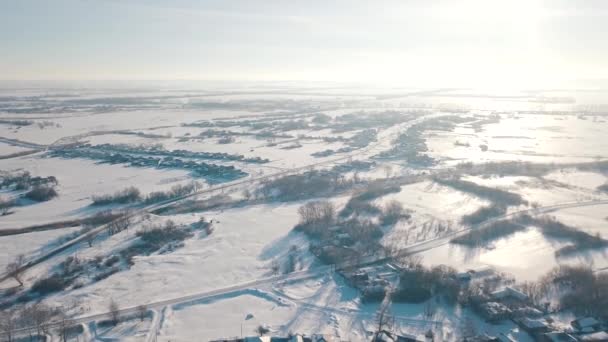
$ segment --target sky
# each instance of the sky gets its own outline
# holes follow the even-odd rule
[[[478,0],[385,0],[370,1],[348,0],[83,0],[0,0],[0,80],[296,80],[449,85],[468,82],[483,84],[548,84],[573,79],[608,79],[608,1]]]

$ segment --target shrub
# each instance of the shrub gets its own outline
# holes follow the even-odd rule
[[[480,228],[472,230],[465,234],[450,240],[453,243],[471,246],[481,246],[493,241],[526,229],[526,226],[507,220],[501,220]]]
[[[307,203],[299,208],[298,212],[300,216],[300,223],[296,228],[304,231],[304,232],[313,236],[319,236],[331,225],[332,225],[335,219],[335,209],[332,203],[327,201],[313,201]]]
[[[313,170],[301,174],[284,176],[277,179],[267,181],[256,191],[260,198],[268,198],[274,197],[286,201],[316,197],[325,195],[347,187],[353,184],[346,181],[341,180],[339,172],[329,171],[321,171]]]
[[[130,203],[139,201],[141,198],[139,189],[133,187],[129,187],[122,190],[118,191],[111,195],[107,194],[106,195],[92,196],[92,205],[105,205],[117,203],[122,204]]]
[[[39,202],[47,201],[59,195],[54,188],[50,186],[35,186],[34,188],[25,194],[25,197],[31,200]]]
[[[506,209],[504,206],[496,205],[492,205],[487,207],[482,207],[478,209],[474,212],[470,214],[463,216],[461,223],[469,225],[474,225],[479,224],[490,219],[504,215],[506,213]]]
[[[400,202],[395,200],[392,200],[387,203],[384,208],[382,214],[380,218],[381,224],[386,225],[390,225],[394,224],[403,219],[409,219],[411,216],[406,210]]]
[[[149,204],[152,203],[156,203],[168,200],[174,198],[185,196],[194,192],[203,186],[197,182],[192,182],[185,185],[178,184],[173,186],[170,190],[166,191],[161,191],[151,192],[145,199],[145,203]]]
[[[407,287],[399,288],[393,292],[392,297],[393,301],[399,303],[422,303],[426,301],[431,298],[431,291],[425,288],[417,286],[413,286],[411,287]]]
[[[354,214],[361,214],[376,215],[382,212],[381,211],[380,208],[364,200],[362,200],[356,197],[352,197],[349,201],[345,206],[340,212],[340,217],[348,217]]]
[[[115,264],[120,261],[120,257],[119,257],[116,255],[115,255],[105,260],[104,265],[104,266],[108,267],[112,267]]]
[[[10,209],[14,206],[15,206],[15,201],[10,199],[7,199],[0,197],[0,215],[5,216],[3,215],[7,215],[10,213]]]
[[[38,280],[33,285],[31,289],[32,291],[42,295],[60,291],[64,289],[69,283],[60,275],[55,274],[50,277]]]
[[[399,185],[388,185],[382,182],[376,182],[369,185],[366,190],[356,196],[357,199],[362,200],[367,200],[367,201],[378,198],[385,195],[392,193],[396,193],[402,190]]]
[[[573,242],[573,245],[564,246],[555,252],[557,256],[565,255],[588,249],[600,248],[608,246],[608,240],[604,240],[599,235],[593,235],[562,223],[556,220],[555,218],[546,216],[535,218],[528,215],[522,215],[517,219],[521,222],[525,224],[535,225],[539,227],[544,235],[556,239],[565,239]]]
[[[470,181],[466,181],[455,178],[447,179],[435,178],[435,182],[445,186],[448,186],[460,191],[473,194],[479,197],[495,202],[500,205],[515,205],[526,204],[521,195],[514,193],[494,188],[483,186]]]
[[[170,242],[179,241],[185,240],[193,234],[187,230],[183,228],[178,227],[171,221],[167,221],[166,226],[158,227],[154,227],[150,229],[142,231],[137,231],[137,236],[140,237],[144,244],[152,248],[159,248]]]

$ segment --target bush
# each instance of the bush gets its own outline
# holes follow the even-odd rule
[[[496,205],[492,205],[487,207],[482,207],[478,209],[474,212],[470,214],[463,216],[461,223],[469,225],[476,225],[486,221],[490,219],[498,217],[503,215],[506,213],[506,209],[504,206]]]
[[[312,236],[319,236],[324,233],[329,226],[332,225],[335,219],[335,209],[332,203],[327,201],[313,201],[307,203],[299,208],[298,212],[300,216],[300,223],[296,228]]]
[[[170,190],[165,192],[161,191],[152,192],[146,196],[145,201],[146,204],[156,203],[168,200],[174,198],[185,196],[194,192],[198,189],[203,187],[200,183],[196,182],[192,182],[185,185],[178,184],[173,186]]]
[[[140,237],[144,244],[152,248],[158,249],[170,242],[178,241],[182,241],[191,236],[193,234],[187,230],[183,228],[178,227],[171,221],[167,221],[166,226],[158,227],[154,227],[150,229],[142,231],[137,231],[137,236]]]
[[[41,279],[35,282],[32,287],[31,290],[41,295],[43,295],[63,290],[70,282],[65,281],[63,277],[59,275],[55,274],[47,278]]]
[[[399,201],[393,200],[388,202],[385,206],[380,219],[382,225],[390,225],[394,224],[403,219],[409,219],[411,216],[405,209]]]
[[[132,187],[128,187],[111,195],[107,194],[107,195],[92,196],[92,205],[96,206],[99,205],[104,205],[113,204],[117,203],[122,204],[130,203],[139,201],[141,198],[139,189]]]
[[[118,212],[113,212],[109,210],[101,211],[90,217],[83,220],[82,223],[84,225],[90,225],[92,226],[105,224],[114,220],[124,215],[124,213]]]
[[[422,303],[430,299],[432,295],[430,290],[425,288],[416,286],[399,288],[393,292],[392,297],[393,301],[399,303]]]
[[[104,265],[104,266],[108,267],[112,267],[115,264],[120,261],[120,257],[119,257],[116,255],[115,255],[105,260]]]
[[[608,240],[604,240],[599,235],[593,235],[562,223],[556,220],[555,218],[546,216],[535,218],[528,215],[522,215],[517,219],[522,223],[531,225],[535,225],[539,227],[544,235],[556,239],[564,239],[573,242],[573,245],[565,246],[556,251],[556,256],[571,254],[582,250],[600,248],[608,246]]]
[[[480,228],[472,230],[465,234],[450,240],[453,243],[471,246],[480,246],[485,245],[490,242],[512,234],[519,231],[525,230],[526,226],[507,220],[501,220]]]
[[[25,194],[25,197],[31,200],[39,202],[47,201],[59,195],[54,188],[50,186],[37,186]]]
[[[3,215],[7,215],[10,213],[10,209],[14,206],[15,206],[15,201],[10,199],[7,199],[0,197],[0,215],[5,216]]]
[[[396,193],[401,191],[401,187],[398,185],[388,185],[382,182],[376,182],[369,185],[366,190],[356,196],[356,199],[369,201],[391,193]]]
[[[434,181],[442,185],[448,186],[460,191],[473,194],[479,197],[495,202],[500,205],[515,205],[528,204],[523,199],[521,195],[498,189],[484,186],[468,181],[464,181],[456,178],[448,179],[435,178]]]
[[[276,198],[285,201],[317,197],[330,194],[338,190],[346,188],[353,184],[340,179],[340,173],[333,171],[321,171],[313,170],[301,174],[284,176],[277,179],[266,181],[257,191],[257,195],[262,198]]]
[[[120,270],[119,269],[118,267],[114,267],[106,271],[98,274],[93,278],[95,282],[96,281],[100,281],[107,278],[116,273]]]
[[[380,208],[364,200],[362,200],[356,197],[352,197],[349,201],[345,206],[340,212],[340,217],[348,217],[354,214],[361,214],[376,215],[382,212],[381,211]]]

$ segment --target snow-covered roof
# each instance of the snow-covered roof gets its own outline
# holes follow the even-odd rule
[[[513,297],[520,300],[527,300],[528,296],[522,292],[513,288],[509,287],[505,287],[504,289],[498,290],[491,293],[491,295],[495,298],[501,299],[509,297]]]
[[[521,324],[525,326],[526,328],[531,329],[536,329],[543,328],[547,327],[547,323],[541,320],[525,318],[521,320]]]

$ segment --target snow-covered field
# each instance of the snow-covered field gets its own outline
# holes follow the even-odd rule
[[[274,86],[260,90],[250,88],[203,90],[165,89],[158,91],[142,89],[0,89],[0,94],[12,97],[0,109],[0,120],[30,120],[34,123],[18,128],[8,123],[0,126],[0,156],[36,149],[39,153],[0,160],[2,175],[27,171],[34,177],[55,177],[58,196],[47,201],[25,200],[26,189],[16,190],[16,184],[1,187],[0,199],[16,201],[0,218],[0,232],[10,230],[13,235],[0,236],[0,273],[21,253],[29,260],[53,251],[48,258],[28,268],[21,277],[25,284],[0,300],[34,300],[56,306],[78,303],[67,311],[83,320],[84,331],[78,338],[102,341],[188,341],[256,334],[255,328],[266,325],[272,334],[284,336],[290,333],[325,334],[352,341],[370,340],[380,303],[362,303],[360,290],[327,267],[313,254],[318,240],[293,229],[300,221],[299,208],[309,201],[329,200],[338,213],[362,184],[317,197],[288,201],[260,195],[258,177],[276,175],[263,180],[274,181],[293,168],[303,172],[362,161],[374,163],[369,169],[336,171],[335,182],[355,180],[393,184],[402,181],[401,190],[368,200],[381,212],[388,203],[399,202],[411,217],[381,227],[376,246],[408,248],[413,244],[430,243],[422,252],[416,252],[426,266],[450,265],[460,271],[487,267],[514,277],[517,282],[534,281],[558,264],[592,264],[595,269],[608,266],[607,250],[600,248],[558,258],[554,252],[569,241],[551,240],[533,226],[478,248],[463,247],[441,237],[468,227],[461,218],[499,203],[437,183],[435,175],[453,174],[478,185],[519,194],[527,204],[508,206],[507,213],[567,203],[587,202],[593,206],[557,208],[549,214],[563,223],[608,239],[608,193],[597,188],[608,182],[605,169],[581,171],[574,163],[605,161],[608,157],[608,123],[603,116],[580,116],[565,104],[547,104],[547,110],[563,110],[566,114],[539,113],[537,106],[523,101],[511,101],[467,90],[447,90],[434,96],[404,95],[420,89],[365,90],[357,88],[295,88]],[[109,236],[103,229],[90,244],[81,241],[55,253],[54,248],[80,232],[81,226],[18,234],[21,228],[89,217],[100,211],[145,207],[141,202],[92,207],[92,196],[111,194],[133,185],[144,195],[194,181],[226,189],[196,195],[198,208],[188,209],[189,201],[175,202],[182,213],[137,211],[130,228]],[[509,335],[518,342],[531,340],[512,321],[489,325],[468,308],[448,304],[435,297],[419,304],[394,303],[389,309],[395,320],[394,332],[422,337],[430,329],[436,333],[436,341],[457,341],[465,321],[472,320],[480,332]],[[120,161],[127,155],[154,156],[146,150],[113,155],[115,164],[77,157],[69,159],[48,156],[50,151],[74,149],[77,143],[162,147],[167,151],[179,150],[227,154],[268,159],[269,163],[201,157],[205,163],[235,167],[247,174],[236,180],[213,182],[183,166],[188,156],[171,168],[160,167],[173,156],[135,167]],[[37,281],[61,271],[68,256],[86,262],[88,273],[142,241],[141,232],[171,220],[181,227],[194,227],[202,217],[213,221],[213,232],[197,230],[180,244],[133,256],[131,266],[121,261],[111,275],[94,280],[94,274],[86,274],[62,290],[39,296],[28,291]],[[427,166],[379,155],[395,146],[395,138],[411,125],[441,116],[469,118],[451,128],[424,128],[415,144],[416,153],[434,158],[435,164]],[[474,175],[451,167],[463,162],[478,164],[497,161],[524,161],[556,164],[543,176]],[[95,324],[99,317],[86,321],[88,316],[107,313],[112,300],[128,311],[144,303],[152,310],[142,323],[132,317],[115,326]],[[282,272],[283,263],[296,253],[294,274],[308,275],[301,278]],[[212,207],[211,196],[231,194],[231,202]],[[370,127],[376,139],[354,141]],[[398,270],[374,265],[398,279]],[[16,286],[10,277],[0,288]],[[313,156],[328,149],[344,151]],[[427,313],[429,304],[435,308],[432,318]],[[37,103],[29,103],[28,96],[37,96]],[[335,239],[328,244],[343,248]]]

